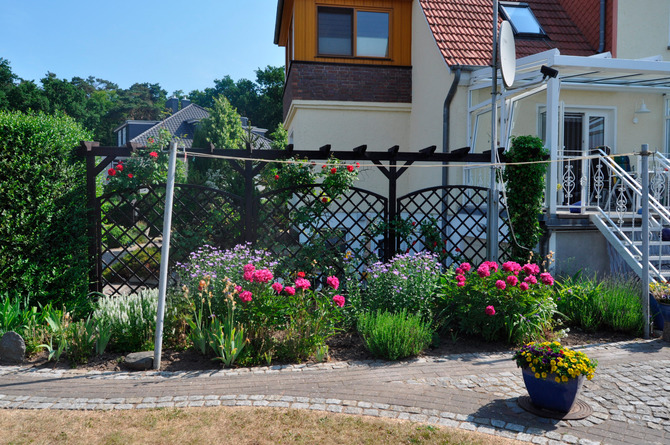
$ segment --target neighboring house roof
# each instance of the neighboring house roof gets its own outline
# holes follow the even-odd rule
[[[131,140],[142,145],[146,145],[149,138],[157,138],[161,128],[167,129],[171,134],[180,138],[183,142],[185,148],[191,148],[193,141],[193,137],[197,122],[209,116],[208,110],[195,104],[190,104],[142,133]]]
[[[190,104],[132,139],[130,140],[145,147],[149,138],[157,138],[159,134],[159,130],[163,128],[168,130],[173,135],[179,137],[185,148],[191,148],[193,143],[193,137],[198,123],[203,119],[209,117],[209,112],[204,108],[195,104]],[[271,148],[271,140],[263,136],[266,130],[251,127],[251,131],[254,135],[254,149],[258,150]],[[243,129],[246,131],[247,127],[243,125]]]
[[[419,0],[437,44],[448,66],[491,66],[491,50],[493,13],[491,0]],[[584,56],[592,55],[596,52],[561,5],[559,0],[525,0],[549,38],[516,38],[516,54],[518,58],[555,48],[559,49],[562,54]]]

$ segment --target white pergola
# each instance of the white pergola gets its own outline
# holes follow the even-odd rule
[[[507,146],[516,103],[524,98],[546,90],[546,123],[546,142],[552,159],[558,159],[561,112],[561,90],[572,90],[655,93],[660,94],[670,93],[670,62],[664,62],[660,56],[636,60],[612,58],[609,52],[588,57],[561,55],[557,48],[516,60],[516,79],[511,89],[506,89],[499,80],[500,98],[499,106],[502,125],[499,132],[502,146]],[[473,72],[470,78],[468,101],[468,138],[472,135],[472,116],[491,108],[491,99],[475,104],[471,103],[472,92],[479,90],[491,90],[492,80],[492,69],[488,67]],[[550,214],[555,214],[557,205],[558,163],[552,163],[549,172],[547,184],[547,205]],[[558,76],[545,78],[539,70],[544,66],[558,71]]]

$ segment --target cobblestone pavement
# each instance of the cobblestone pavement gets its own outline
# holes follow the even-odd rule
[[[670,444],[670,344],[655,340],[577,347],[600,362],[594,380],[586,382],[579,398],[592,407],[594,413],[585,420],[563,421],[541,418],[526,412],[517,405],[517,397],[526,394],[521,374],[511,359],[511,353],[491,354],[465,354],[398,362],[370,361],[278,366],[245,369],[174,373],[162,372],[103,372],[61,371],[5,366],[0,366],[0,408],[11,409],[120,410],[168,407],[253,406],[319,410],[340,413],[392,418],[465,429],[540,444]]]

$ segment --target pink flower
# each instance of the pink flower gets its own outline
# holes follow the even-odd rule
[[[471,270],[471,265],[469,263],[465,262],[466,263],[463,263],[459,266],[463,271],[467,272]]]
[[[519,280],[518,279],[515,275],[511,275],[506,278],[507,284],[509,284],[511,286],[515,286],[517,285]]]
[[[519,284],[519,289],[523,291],[525,291],[529,289],[529,285],[525,282],[523,282]]]
[[[482,263],[477,270],[477,272],[480,277],[480,278],[484,278],[490,276],[490,271],[489,267],[486,263]]]
[[[329,286],[330,286],[335,290],[337,290],[339,286],[340,283],[338,278],[334,276],[329,276],[326,281]]]
[[[487,261],[483,264],[486,264],[489,268],[494,270],[494,272],[497,272],[498,270],[498,264],[495,262],[489,261]]]
[[[276,282],[271,285],[271,286],[274,291],[278,293],[279,293],[282,291],[283,287],[282,283]]]
[[[243,266],[243,271],[246,272],[254,272],[255,270],[255,266],[252,264],[250,263]]]
[[[524,279],[524,282],[529,283],[527,284],[532,285],[537,284],[537,279],[535,276],[531,275]]]
[[[236,286],[235,287],[235,291],[239,293],[242,291],[242,287],[238,285]]]
[[[495,315],[496,312],[494,306],[490,305],[486,307],[485,310],[486,315],[492,316]]]
[[[158,153],[155,151],[153,151],[149,153],[149,156],[155,159],[156,158],[158,157]]]
[[[499,290],[503,290],[506,288],[506,284],[505,281],[501,280],[497,280],[495,284],[496,288],[501,289]]]
[[[344,306],[345,302],[345,298],[341,295],[336,295],[333,297],[333,301],[337,306],[342,307]]]
[[[509,272],[511,272],[517,275],[521,269],[521,265],[517,263],[512,261],[507,261],[509,262],[505,262],[502,266],[504,271]]]
[[[290,286],[286,286],[284,289],[284,290],[287,294],[292,296],[295,295],[295,288]]]
[[[244,272],[243,277],[244,280],[251,282],[253,282],[254,278],[254,273],[252,272]]]
[[[459,268],[458,267],[455,271],[456,274],[458,275],[462,275],[466,272],[463,269]]]
[[[466,277],[463,275],[456,275],[456,277],[455,277],[457,282],[464,282],[466,281]]]
[[[544,285],[550,286],[554,284],[554,280],[550,273],[546,272],[540,274],[540,277]]]
[[[531,275],[532,275],[536,274],[540,272],[539,266],[536,264],[530,264],[530,263],[523,266],[523,270],[526,274]]]
[[[296,288],[305,290],[309,288],[311,286],[310,282],[306,279],[302,278],[297,278],[295,281],[295,286]]]
[[[253,273],[253,281],[261,283],[268,283],[274,278],[272,273],[267,269],[261,269],[259,270],[255,270]]]
[[[240,293],[240,299],[244,302],[248,302],[252,301],[252,293],[249,291],[242,291],[244,292]]]
[[[459,287],[464,287],[465,285],[465,281],[460,281],[455,284]]]

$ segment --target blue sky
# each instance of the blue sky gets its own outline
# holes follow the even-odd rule
[[[170,94],[176,90],[189,91],[213,86],[213,81],[229,75],[235,80],[242,78],[255,80],[255,70],[269,65],[280,66],[285,62],[283,49],[273,44],[277,0],[195,0],[187,1],[165,0],[116,0],[108,2],[96,0],[0,0],[0,56],[10,61],[12,71],[21,78],[38,81],[50,71],[62,78],[93,76],[114,82],[124,89],[141,82],[158,83]]]

